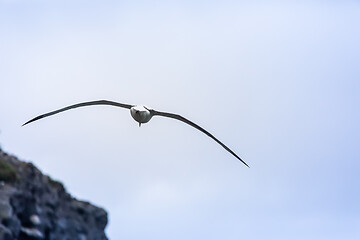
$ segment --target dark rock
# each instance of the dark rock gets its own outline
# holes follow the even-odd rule
[[[87,202],[77,200],[67,193],[62,183],[42,174],[32,163],[26,163],[19,160],[15,157],[7,154],[0,149],[0,240],[67,240],[106,240],[107,238],[104,232],[107,222],[107,215],[106,211]]]
[[[13,216],[15,217],[7,218],[3,219],[2,222],[3,226],[5,226],[11,232],[14,237],[17,237],[18,233],[20,232],[21,224],[20,220],[17,217]]]
[[[27,228],[23,227],[21,228],[20,237],[18,238],[23,239],[40,240],[44,239],[44,236],[41,231],[35,228]]]
[[[0,224],[0,239],[5,240],[12,240],[14,239],[9,229],[8,229],[4,226]]]

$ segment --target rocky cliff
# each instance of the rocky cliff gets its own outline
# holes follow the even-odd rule
[[[107,223],[107,214],[105,210],[92,205],[87,202],[77,200],[67,193],[62,184],[41,173],[32,163],[28,163],[21,161],[15,157],[7,154],[0,149],[0,240],[13,240],[17,239],[22,240],[103,240],[107,239],[104,230]]]

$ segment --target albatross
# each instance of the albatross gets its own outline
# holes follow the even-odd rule
[[[80,103],[69,106],[53,111],[40,115],[26,122],[22,126],[26,125],[30,123],[55,114],[72,109],[80,107],[96,105],[109,105],[123,108],[130,109],[130,113],[134,120],[138,122],[140,127],[142,123],[148,123],[153,116],[161,116],[170,118],[178,120],[183,122],[197,129],[205,134],[214,140],[235,157],[248,167],[248,164],[244,161],[228,147],[206,130],[198,125],[189,120],[182,116],[177,114],[166,112],[157,111],[143,105],[133,105],[120,103],[112,101],[104,100],[99,100],[95,101],[92,101]]]

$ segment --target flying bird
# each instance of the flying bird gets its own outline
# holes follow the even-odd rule
[[[248,164],[244,161],[229,148],[210,133],[198,125],[180,115],[172,113],[164,112],[157,111],[142,105],[133,105],[120,103],[112,101],[104,100],[100,100],[96,101],[92,101],[76,104],[66,107],[47,113],[38,116],[30,120],[22,125],[23,126],[46,117],[65,111],[76,108],[80,107],[96,105],[108,105],[130,109],[130,112],[133,119],[139,123],[139,127],[143,123],[148,123],[153,116],[161,116],[176,119],[181,121],[197,129],[205,134],[214,140],[219,144],[226,150],[248,167]]]

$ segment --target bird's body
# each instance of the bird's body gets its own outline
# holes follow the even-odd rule
[[[176,119],[185,123],[197,129],[205,134],[214,140],[219,144],[226,150],[238,159],[248,167],[250,167],[246,163],[229,148],[224,144],[207,131],[198,125],[180,115],[166,112],[160,112],[142,105],[132,105],[126,104],[105,100],[100,100],[96,101],[93,101],[76,104],[53,111],[36,117],[23,124],[23,126],[34,121],[68,110],[80,107],[96,105],[110,105],[130,109],[130,112],[133,119],[139,123],[139,127],[143,123],[149,122],[153,116],[161,116],[169,118]]]
[[[136,120],[139,124],[139,127],[142,123],[146,123],[149,122],[152,117],[152,115],[149,109],[146,107],[142,105],[138,105],[131,107],[130,110],[131,115],[135,121]]]

